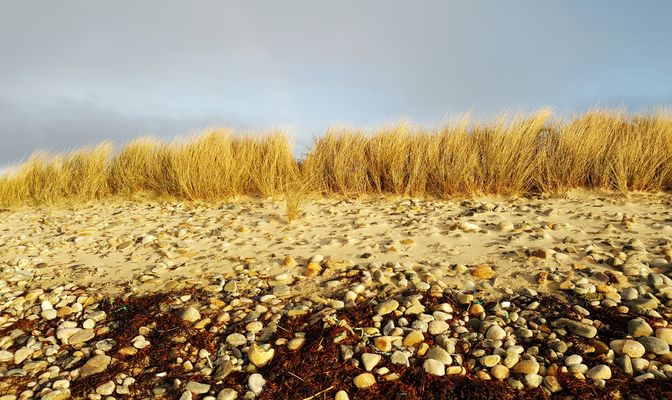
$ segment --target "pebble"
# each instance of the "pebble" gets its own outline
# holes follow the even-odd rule
[[[264,350],[256,344],[252,344],[249,348],[248,353],[249,360],[257,367],[260,368],[265,366],[271,361],[276,351],[272,348],[266,351]]]
[[[646,336],[650,336],[653,334],[653,330],[647,322],[643,320],[639,319],[633,319],[628,322],[628,333],[634,338],[642,337]]]
[[[353,382],[357,388],[362,389],[364,389],[373,386],[376,382],[375,376],[370,373],[363,373],[358,375],[354,378]]]
[[[95,355],[86,362],[81,368],[79,373],[80,377],[85,378],[89,376],[97,374],[106,370],[110,364],[112,360],[110,356],[104,355]]]
[[[361,357],[362,363],[363,364],[366,371],[369,372],[373,370],[378,364],[381,360],[382,356],[378,354],[367,353],[363,353]]]
[[[431,359],[427,359],[423,364],[423,368],[425,372],[438,376],[444,376],[446,373],[445,364],[437,360]]]
[[[199,311],[193,307],[188,307],[177,314],[178,318],[190,322],[195,322],[201,319],[201,316]]]
[[[248,385],[249,389],[253,392],[255,396],[259,396],[263,391],[266,381],[260,373],[254,373],[249,376],[248,381]]]
[[[661,339],[660,338],[647,336],[648,337],[639,337],[638,342],[644,346],[646,352],[660,356],[668,354],[670,350],[668,343]]]

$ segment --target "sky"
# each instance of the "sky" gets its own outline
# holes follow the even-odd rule
[[[466,113],[486,117],[505,110],[530,112],[549,105],[559,113],[584,111],[597,105],[607,107],[625,106],[630,112],[672,105],[672,1],[567,1],[558,2],[485,0],[479,1],[197,1],[75,1],[41,2],[0,0],[0,167],[26,159],[34,150],[66,151],[110,139],[119,146],[136,137],[149,135],[168,140],[215,126],[244,130],[283,129],[295,138],[297,158],[306,151],[315,136],[323,135],[328,126],[345,125],[367,127],[402,118],[418,123],[437,123]]]

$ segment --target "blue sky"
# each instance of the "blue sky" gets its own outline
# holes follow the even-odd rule
[[[672,23],[671,1],[574,1],[552,2],[526,1],[349,1],[327,2],[303,1],[132,1],[92,2],[88,1],[24,2],[0,0],[0,166],[21,160],[40,147],[59,152],[107,139],[120,144],[144,134],[169,139],[214,125],[250,129],[283,128],[294,135],[298,154],[330,125],[341,123],[365,127],[404,117],[418,123],[430,123],[469,112],[486,117],[504,110],[529,111],[549,105],[559,112],[581,112],[593,106],[625,106],[631,111],[672,104]]]

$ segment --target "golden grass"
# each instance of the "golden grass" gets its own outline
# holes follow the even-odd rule
[[[347,197],[365,195],[386,195],[442,198],[488,194],[519,195],[530,193],[559,193],[576,188],[608,189],[624,194],[633,190],[672,190],[672,113],[663,109],[631,116],[621,109],[595,109],[566,119],[555,117],[550,109],[545,108],[531,114],[505,113],[487,121],[463,117],[438,126],[417,126],[403,120],[373,128],[332,127],[316,138],[304,162],[293,160],[291,140],[285,133],[276,130],[260,133],[235,131],[231,129],[208,129],[202,133],[168,142],[149,137],[135,139],[116,151],[108,141],[65,154],[53,154],[40,150],[0,178],[0,207],[55,206],[93,201],[111,197],[134,198],[140,194],[206,201],[230,200],[239,196],[271,197],[285,200],[287,220],[297,219],[303,204],[314,193]]]

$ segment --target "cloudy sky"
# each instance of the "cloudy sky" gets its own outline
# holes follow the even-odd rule
[[[80,147],[107,138],[121,145],[132,138],[148,134],[167,139],[215,125],[245,129],[284,128],[295,135],[298,155],[331,124],[370,126],[402,117],[421,123],[434,122],[469,112],[482,117],[504,110],[531,110],[552,105],[559,112],[581,111],[597,104],[604,106],[624,105],[632,111],[655,106],[672,106],[672,4],[669,0],[640,2],[618,1],[385,1],[131,1],[98,2],[84,1],[35,2],[0,0],[0,166],[22,160],[39,147],[59,151]]]

